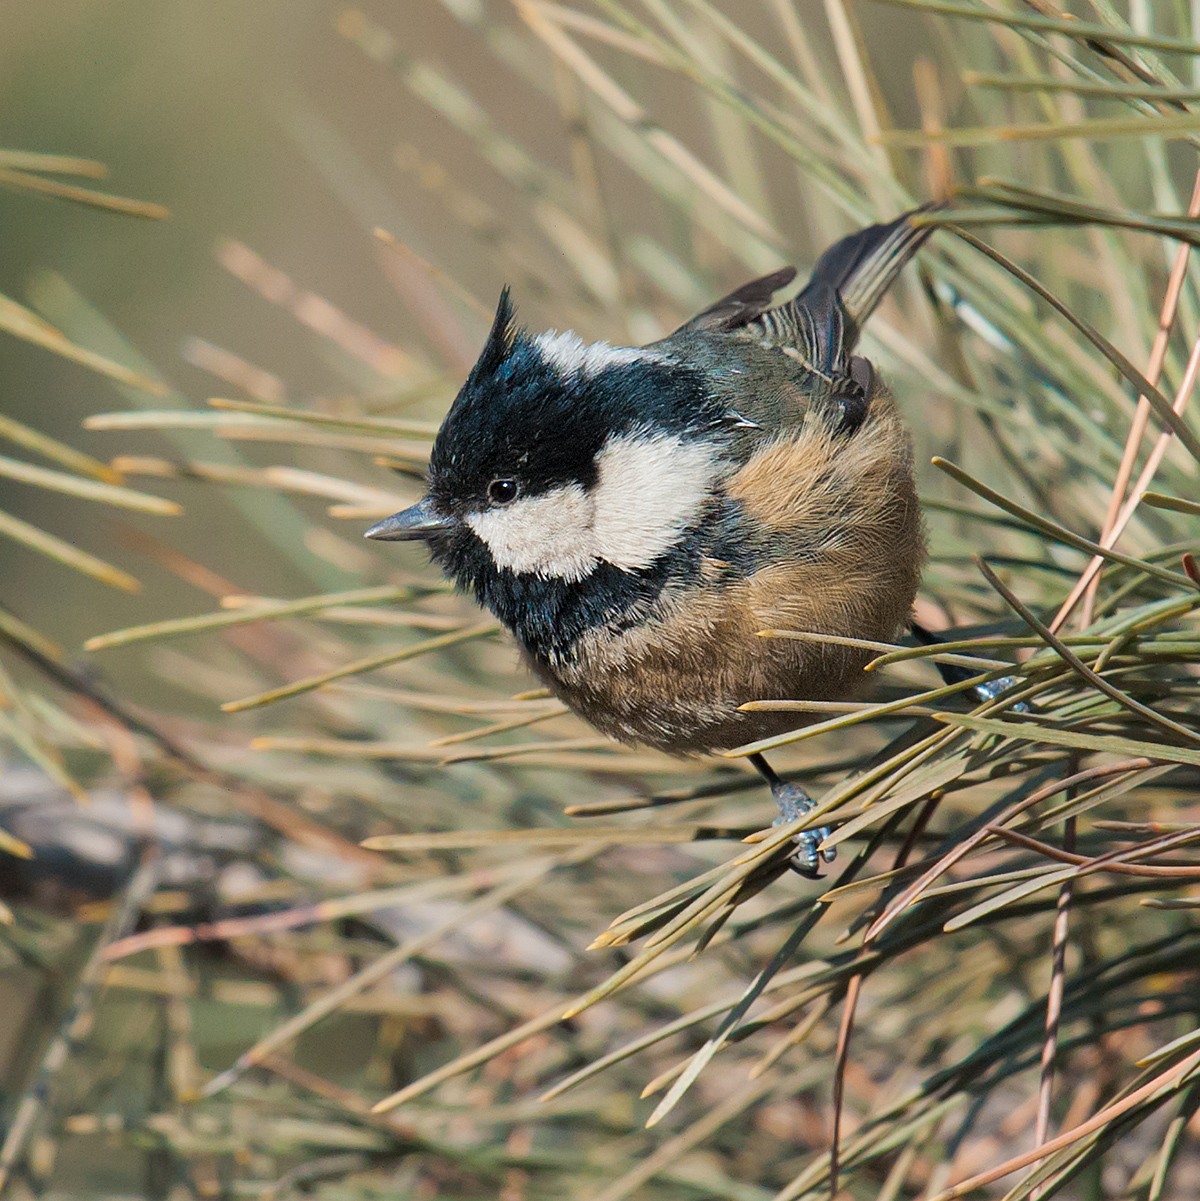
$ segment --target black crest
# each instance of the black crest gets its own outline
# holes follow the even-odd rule
[[[510,288],[505,284],[501,293],[491,329],[484,347],[467,380],[467,387],[496,373],[513,349],[517,334],[514,322],[515,313],[510,297]]]

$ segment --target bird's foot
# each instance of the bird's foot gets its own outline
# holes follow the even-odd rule
[[[982,704],[995,700],[1007,691],[1019,685],[1023,681],[1017,676],[1006,676],[999,679],[977,685],[971,690]],[[1031,710],[1023,701],[1012,706],[1013,713],[1028,714]]]
[[[830,833],[828,826],[799,832],[793,838],[796,848],[789,861],[792,870],[807,878],[814,879],[819,878],[820,861],[831,862],[837,857],[834,849],[819,850],[820,844]],[[801,818],[815,807],[815,803],[799,785],[780,782],[772,785],[771,791],[780,811],[780,816],[772,823],[776,826],[786,824]]]

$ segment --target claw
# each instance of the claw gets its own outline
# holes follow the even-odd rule
[[[813,879],[819,878],[819,869],[821,862],[832,862],[836,857],[836,849],[818,850],[822,842],[829,834],[828,826],[796,833],[793,840],[796,848],[789,861],[792,869],[802,876]],[[780,810],[780,816],[772,823],[776,826],[789,823],[803,816],[815,807],[815,803],[798,785],[781,783],[772,785],[772,794]]]

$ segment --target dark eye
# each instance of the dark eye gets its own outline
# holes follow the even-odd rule
[[[518,483],[511,479],[497,479],[490,483],[487,490],[487,495],[490,502],[497,505],[505,505],[516,499],[519,491]]]

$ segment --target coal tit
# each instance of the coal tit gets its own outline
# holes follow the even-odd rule
[[[614,739],[683,754],[727,749],[796,727],[797,714],[740,711],[751,699],[838,699],[853,691],[869,653],[849,646],[758,638],[758,630],[778,627],[887,642],[909,619],[925,552],[909,439],[891,395],[867,359],[853,354],[862,324],[930,231],[906,216],[844,237],[820,258],[806,287],[792,300],[774,307],[772,298],[796,276],[790,267],[746,284],[662,340],[637,349],[585,342],[569,331],[531,335],[517,327],[506,288],[481,355],[444,420],[433,446],[426,498],[366,531],[370,539],[425,541],[436,563],[512,631],[536,675],[574,711]],[[786,820],[812,803],[756,757]],[[793,867],[815,876],[822,830],[798,837]]]

